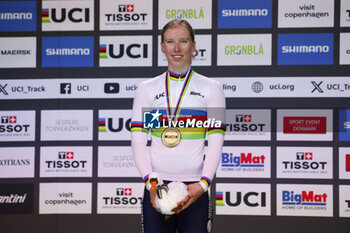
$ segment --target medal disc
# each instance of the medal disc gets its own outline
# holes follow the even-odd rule
[[[164,130],[161,137],[163,144],[168,147],[173,147],[179,144],[179,143],[181,139],[181,135],[180,131],[176,128],[172,127],[169,127]]]

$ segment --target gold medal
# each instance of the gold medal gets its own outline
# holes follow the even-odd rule
[[[174,147],[179,144],[179,143],[181,139],[181,135],[180,131],[176,128],[172,127],[169,127],[164,130],[161,137],[163,144],[168,147]]]

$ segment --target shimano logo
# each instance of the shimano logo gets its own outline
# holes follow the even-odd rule
[[[331,50],[330,49],[328,45],[311,45],[309,46],[282,46],[282,53],[327,53]]]
[[[31,20],[32,18],[32,13],[28,12],[27,13],[21,12],[17,13],[0,13],[0,20]]]
[[[226,9],[222,10],[222,15],[223,17],[236,16],[267,16],[268,14],[268,9]]]
[[[46,54],[47,56],[62,55],[90,55],[90,49],[88,48],[59,48],[55,49],[46,49]]]

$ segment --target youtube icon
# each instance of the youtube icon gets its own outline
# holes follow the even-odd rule
[[[120,88],[119,87],[119,83],[105,83],[104,88],[104,92],[108,94],[114,94],[119,93]]]

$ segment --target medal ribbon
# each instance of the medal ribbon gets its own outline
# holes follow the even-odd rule
[[[177,116],[180,110],[180,107],[182,103],[186,90],[190,82],[190,80],[192,76],[192,68],[190,68],[187,73],[185,78],[184,83],[177,102],[174,113],[172,115],[171,111],[171,107],[170,88],[170,83],[169,85],[170,76],[169,72],[166,73],[165,84],[165,88],[167,104],[168,114],[170,114],[170,117],[168,117],[168,121],[170,119],[172,122],[173,118],[177,119]]]

